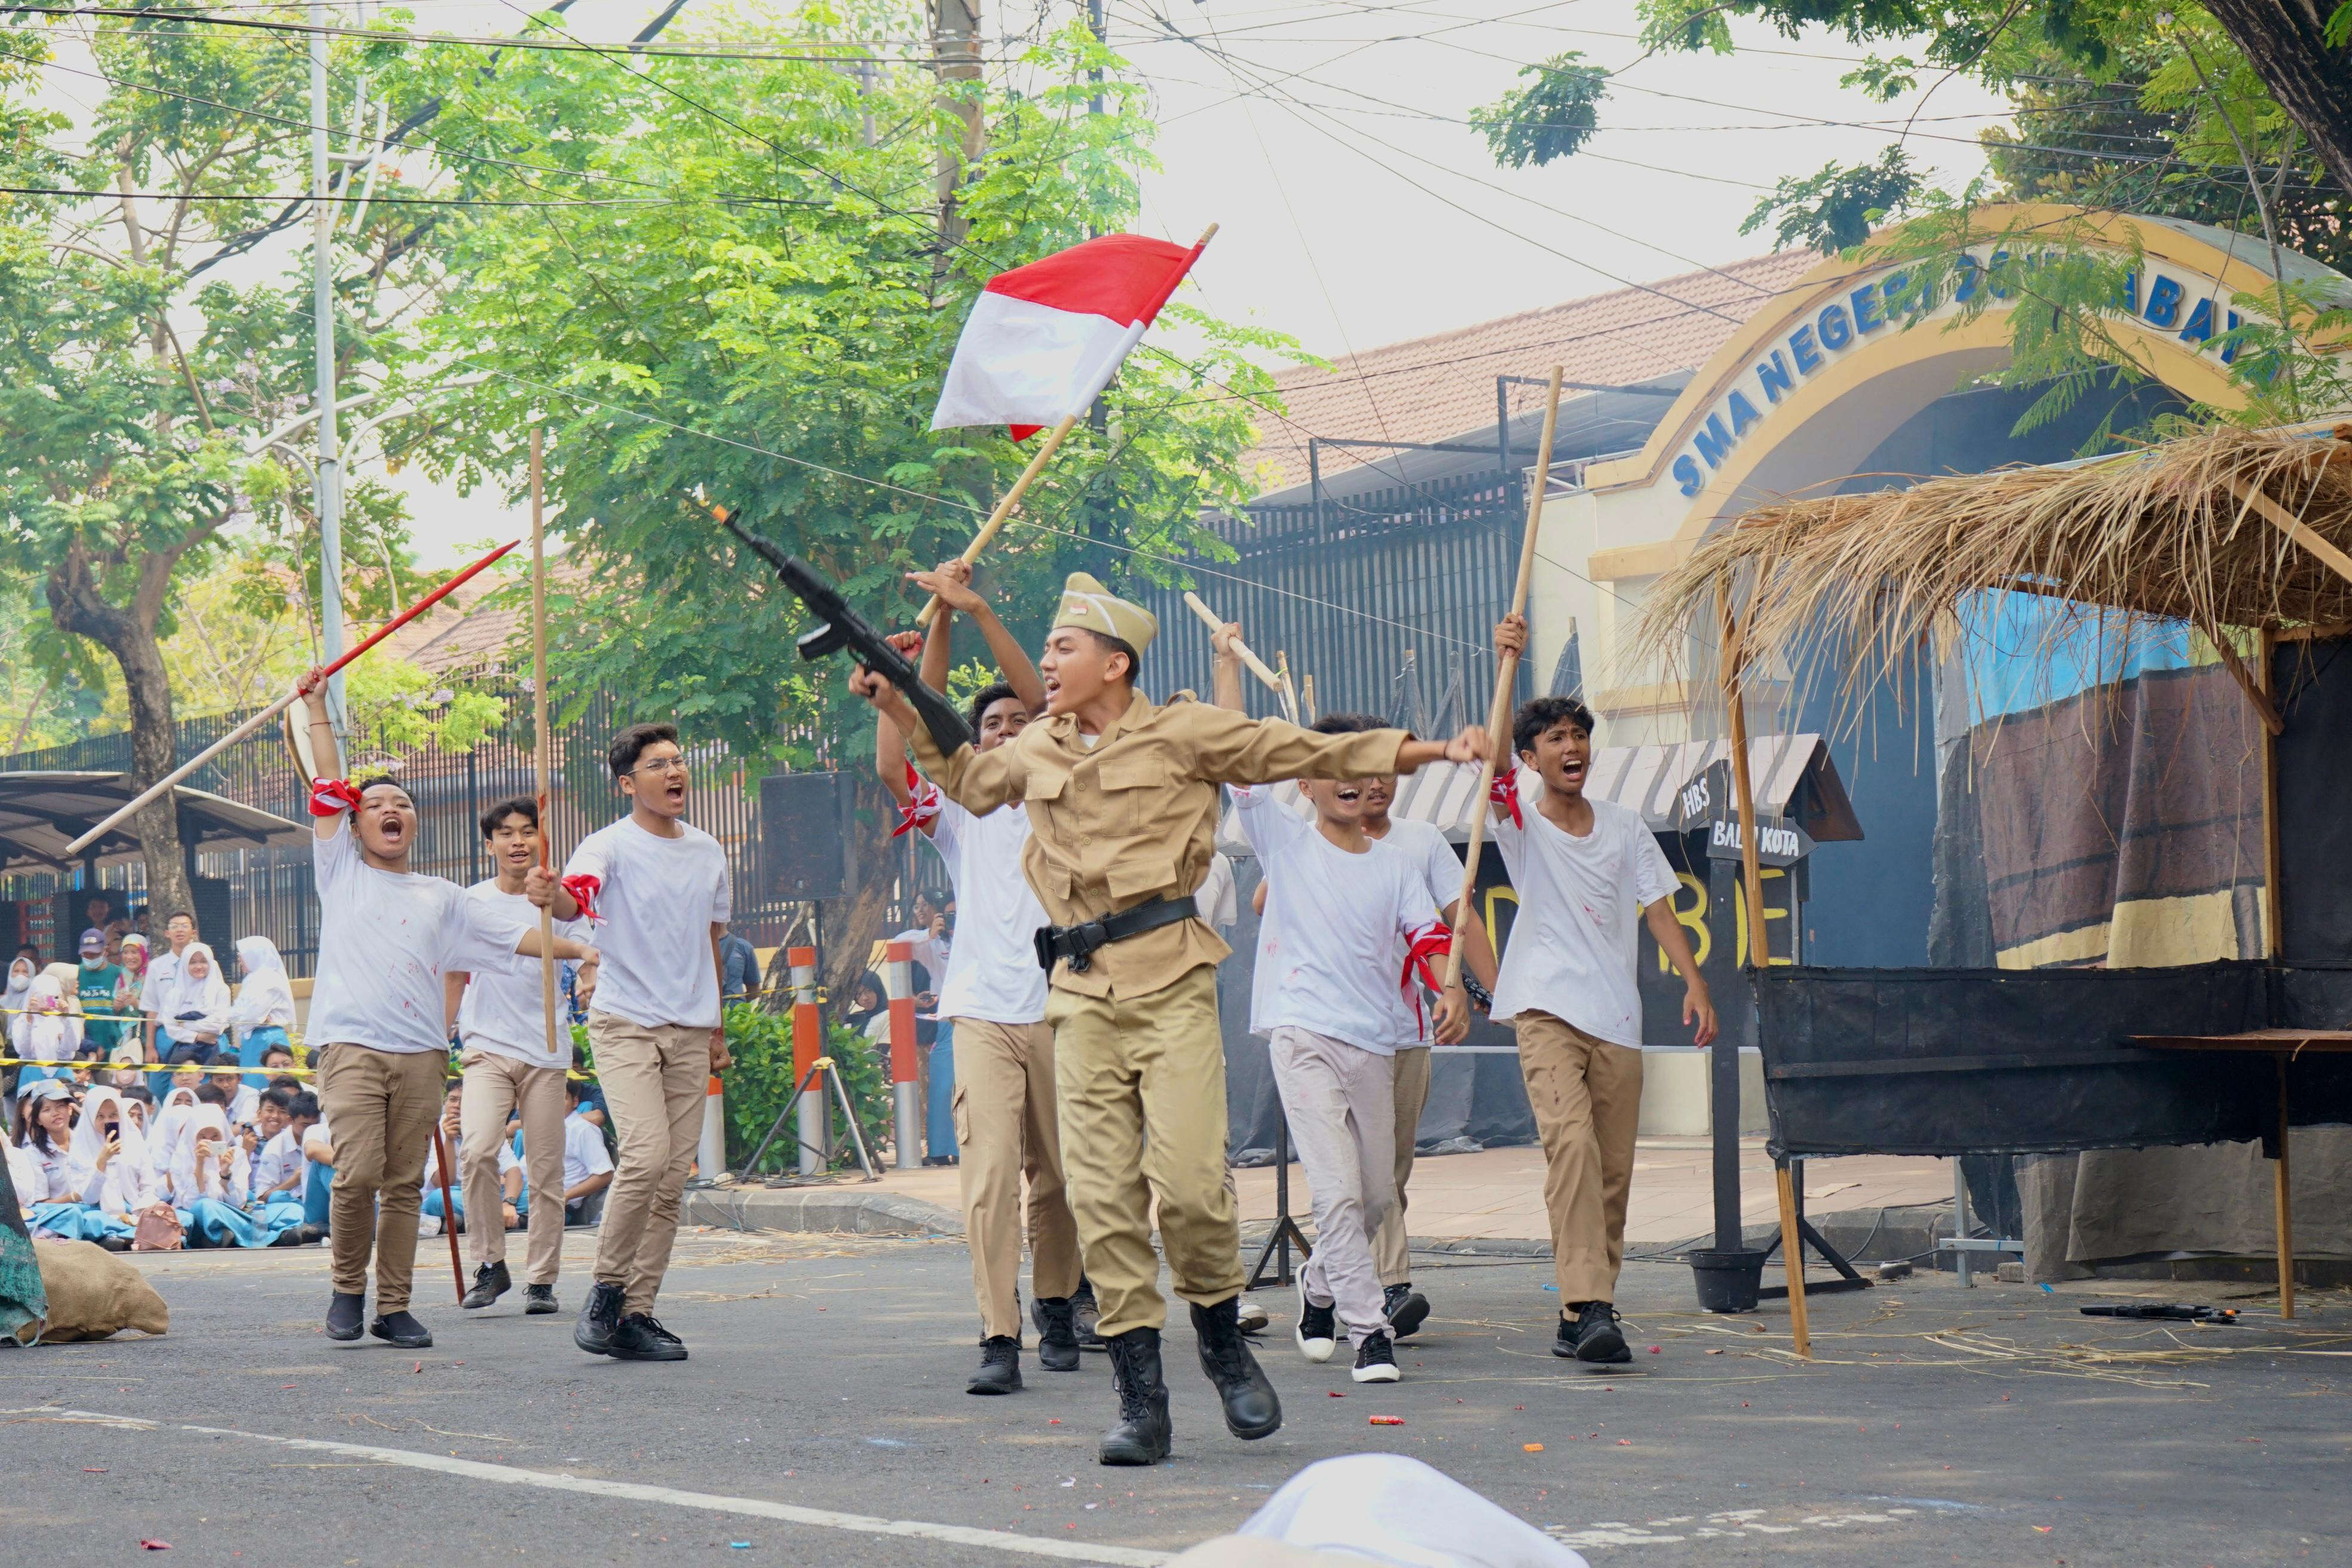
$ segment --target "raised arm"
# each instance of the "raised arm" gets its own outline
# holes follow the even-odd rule
[[[956,559],[942,563],[935,572],[910,574],[911,581],[940,598],[944,610],[933,619],[921,668],[923,680],[936,689],[944,690],[949,663],[947,649],[949,639],[947,610],[967,616],[980,627],[995,665],[1033,718],[1045,714],[1046,697],[1042,679],[1030,658],[987,602],[970,587],[971,563]]]
[[[326,684],[320,671],[315,668],[303,677],[298,687],[305,705],[309,737],[314,758],[322,777],[340,779],[344,774],[342,761],[328,706]],[[346,814],[339,811],[332,816],[313,817],[314,836],[320,840],[329,839],[341,830]]]
[[[1196,775],[1212,783],[1256,784],[1296,778],[1346,779],[1410,772],[1434,761],[1472,762],[1481,755],[1486,740],[1483,726],[1467,726],[1449,742],[1423,742],[1400,730],[1387,729],[1331,735],[1317,734],[1279,720],[1255,721],[1218,707],[1194,705],[1186,723]]]
[[[910,737],[918,765],[947,795],[975,815],[984,815],[1004,805],[1023,799],[1025,773],[1020,742],[1000,745],[983,756],[968,743],[950,755],[942,754],[901,693],[883,677],[860,667],[850,677],[850,689]]]
[[[1213,700],[1216,707],[1236,712],[1245,712],[1242,666],[1236,645],[1241,641],[1239,623],[1227,623],[1212,634],[1213,661]]]
[[[906,778],[907,733],[887,712],[877,711],[876,773],[897,807],[905,808],[913,796]],[[943,689],[947,662],[946,655],[948,612],[944,609],[934,617],[929,640],[923,646],[920,674],[926,682]],[[909,632],[895,634],[888,639],[901,654],[911,654],[922,634]],[[919,826],[928,836],[933,831],[934,823],[926,821]],[[942,650],[934,658],[934,647]]]

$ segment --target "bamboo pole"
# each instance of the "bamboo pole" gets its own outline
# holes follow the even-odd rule
[[[2283,958],[2284,933],[2281,889],[2282,866],[2278,791],[2277,731],[2266,730],[2262,739],[2262,776],[2264,854],[2264,957],[2274,962]],[[2258,632],[2258,678],[2275,711],[2277,695],[2274,679],[2277,636],[2267,627]]]
[[[114,826],[167,792],[215,756],[278,718],[300,694],[299,690],[287,693],[254,714],[189,761],[178,766],[69,844],[65,852],[67,858],[76,856]],[[450,593],[516,547],[517,540],[487,553],[320,670],[322,679],[350,664],[403,626],[415,619]]]
[[[1475,888],[1490,808],[1486,805],[1501,760],[1509,749],[1510,697],[1516,675],[1517,657],[1498,655],[1496,679],[1488,716],[1488,747],[1473,799],[1473,820],[1444,975],[1444,987],[1449,990],[1459,984],[1464,962],[1466,921],[1472,910]],[[1551,370],[1538,453],[1530,485],[1511,609],[1512,616],[1524,616],[1529,595],[1532,568],[1553,449],[1564,370],[1556,364]]]
[[[440,1190],[444,1202],[442,1219],[443,1233],[447,1239],[457,1299],[461,1306],[466,1291],[465,1277],[457,1237],[457,1212],[451,1191],[450,1179],[452,1153],[443,1132],[443,1107],[436,1105],[433,1113],[432,1135]],[[494,1215],[489,1223],[498,1223]]]
[[[1279,693],[1283,689],[1282,679],[1274,668],[1270,668],[1237,637],[1234,641],[1234,652],[1247,668],[1268,688]],[[1213,635],[1229,623],[1223,620],[1192,592],[1187,591],[1183,595],[1184,603]]]
[[[548,688],[543,498],[543,427],[535,426],[531,431],[530,474],[531,501],[533,692],[535,737],[534,763],[540,864],[551,871],[550,799],[551,734]],[[541,944],[541,966],[546,1047],[551,1058],[561,1060],[570,1058],[559,1042],[553,920],[551,907],[540,909]]]
[[[1053,429],[960,556],[968,564],[975,562],[1018,505],[1024,494],[1077,422],[1079,416],[1075,414],[1063,418]],[[917,625],[927,628],[941,602],[934,595],[917,616]]]

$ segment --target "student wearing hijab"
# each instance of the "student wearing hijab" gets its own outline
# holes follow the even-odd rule
[[[180,1126],[170,1174],[172,1199],[180,1213],[189,1247],[257,1247],[278,1244],[281,1238],[291,1237],[288,1245],[299,1244],[301,1218],[299,1205],[284,1203],[268,1205],[258,1210],[250,1207],[250,1157],[229,1128],[222,1106],[202,1099],[196,1109]]]
[[[118,1249],[130,1244],[141,1215],[162,1201],[143,1135],[121,1096],[111,1089],[100,1087],[89,1091],[74,1125],[69,1153],[74,1163],[89,1165],[96,1179],[93,1188],[86,1189],[90,1210],[82,1216],[82,1237]]]
[[[0,1007],[4,1009],[11,1056],[22,1056],[15,1047],[16,1023],[23,1016],[37,967],[29,958],[19,955],[10,963],[5,994],[0,996]],[[14,1131],[17,1125],[15,1112],[17,1091],[49,1075],[42,1070],[11,1068],[5,1073],[5,1096],[9,1127]]]
[[[289,1045],[288,1032],[295,1021],[294,1000],[279,952],[268,938],[251,934],[236,941],[236,951],[242,979],[230,1016],[236,1034],[239,1062],[249,1069],[258,1066],[268,1048]],[[256,1092],[268,1086],[266,1073],[248,1070],[242,1081]]]
[[[159,1184],[166,1180],[180,1125],[196,1108],[198,1101],[193,1086],[183,1087],[175,1086],[167,1091],[146,1132],[152,1171]]]
[[[23,1142],[38,1170],[33,1205],[26,1215],[30,1226],[68,1239],[98,1239],[104,1232],[94,1206],[104,1184],[105,1175],[75,1154],[73,1130],[78,1112],[64,1082],[47,1079],[26,1091],[27,1126]]]
[[[71,1012],[57,977],[44,972],[32,974],[21,999],[11,990],[10,1038],[16,1056],[29,1062],[68,1063],[80,1046],[80,1019]],[[41,1079],[70,1078],[70,1068],[63,1065],[27,1066],[21,1068],[20,1086]]]
[[[149,988],[160,997],[155,1011],[163,1047],[161,1059],[166,1063],[209,1063],[217,1053],[220,1036],[227,1029],[232,1005],[228,984],[210,947],[203,942],[191,942],[182,952],[176,968]]]

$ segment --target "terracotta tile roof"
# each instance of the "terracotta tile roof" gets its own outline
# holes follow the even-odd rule
[[[485,671],[503,667],[508,644],[527,623],[528,599],[483,603],[520,579],[509,577],[490,581],[488,574],[458,589],[435,609],[389,639],[386,646],[398,657],[431,673]],[[587,579],[587,565],[557,557],[549,562],[550,586],[572,586]]]
[[[1333,362],[1329,369],[1297,365],[1278,374],[1287,416],[1261,416],[1264,438],[1253,458],[1264,466],[1267,491],[1307,481],[1308,436],[1437,442],[1494,426],[1496,374],[1544,376],[1554,363],[1564,364],[1567,380],[1621,386],[1702,365],[1743,320],[1771,305],[1775,293],[1820,262],[1817,254],[1801,250],[1758,257],[1661,280],[1649,289],[1625,289],[1371,350]],[[1381,455],[1375,450],[1325,450],[1320,460],[1326,477]],[[1539,405],[1539,388],[1516,388],[1515,413]]]

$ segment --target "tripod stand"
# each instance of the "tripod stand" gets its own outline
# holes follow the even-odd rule
[[[751,1180],[761,1161],[783,1128],[786,1119],[797,1113],[802,1097],[814,1085],[822,1095],[824,1085],[829,1083],[846,1123],[865,1179],[870,1183],[881,1180],[861,1123],[833,1058],[822,1055],[814,1061],[791,1095],[785,1099],[772,1124],[739,1174],[739,1180]],[[828,1154],[795,1132],[793,1140],[801,1149],[814,1153],[822,1161]]]
[[[1289,1250],[1295,1241],[1302,1263],[1311,1255],[1312,1247],[1291,1215],[1288,1199],[1288,1172],[1290,1154],[1286,1114],[1278,1117],[1276,1152],[1276,1215],[1274,1226],[1247,1279],[1244,1289],[1255,1289],[1264,1282],[1270,1259],[1276,1264],[1275,1284],[1288,1285],[1294,1279]]]

